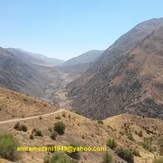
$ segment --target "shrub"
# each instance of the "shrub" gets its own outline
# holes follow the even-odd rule
[[[26,132],[27,131],[27,127],[24,125],[22,125],[21,128],[22,131]]]
[[[54,130],[57,132],[59,132],[57,133],[61,135],[64,134],[65,128],[65,124],[61,121],[59,121],[54,124]]]
[[[14,127],[14,129],[19,130],[17,131],[22,131],[26,132],[27,131],[27,127],[24,125],[22,125],[18,122],[17,122]]]
[[[55,152],[54,154],[50,159],[49,163],[74,163],[77,161],[75,161],[66,155],[65,153]]]
[[[69,153],[71,152],[67,152],[67,153],[71,158],[75,159],[79,159],[80,157],[79,152],[77,151],[73,152]],[[68,146],[76,147],[80,146],[77,144],[73,144],[75,143],[71,144]]]
[[[36,132],[36,128],[33,128],[31,133],[34,134]]]
[[[135,156],[139,156],[140,158],[140,154],[138,150],[134,148],[132,151],[132,152]]]
[[[48,155],[47,154],[44,158],[44,163],[49,163],[50,161],[50,156]]]
[[[56,136],[59,134],[55,131],[54,130],[51,134],[51,136],[50,136],[52,140],[56,140]]]
[[[14,129],[18,130],[16,131],[21,131],[21,126],[19,122],[17,122],[14,127]]]
[[[108,139],[106,145],[107,143],[107,147],[108,146],[112,149],[116,148],[117,147],[117,143],[113,140],[115,139]]]
[[[106,152],[103,157],[103,162],[101,163],[111,163],[112,161],[112,156],[107,152]]]
[[[134,140],[133,136],[130,132],[127,136],[128,139],[132,141],[134,141]]]
[[[17,122],[14,127],[14,129],[18,129],[20,125],[20,124],[21,123]]]
[[[103,124],[103,121],[102,120],[98,120],[97,123],[99,124]]]
[[[153,161],[152,163],[163,163],[163,158],[159,158],[154,160]]]
[[[137,133],[139,137],[142,137],[143,135],[142,131],[140,131]]]
[[[62,115],[65,119],[66,117],[66,113],[64,112],[63,111]]]
[[[163,147],[160,147],[159,152],[160,156],[163,156]]]
[[[151,145],[150,140],[148,138],[144,138],[144,141],[142,143],[142,147],[147,150],[151,152],[153,152],[155,150]]]
[[[43,136],[41,131],[38,129],[35,131],[35,136]]]
[[[29,138],[31,139],[34,139],[34,136],[32,135],[31,134]]]
[[[18,159],[19,155],[17,151],[17,148],[19,145],[18,141],[10,134],[4,133],[2,134],[1,132],[0,137],[0,156],[4,158],[9,160],[14,161]]]
[[[60,118],[62,117],[59,116],[55,117],[55,119],[62,119]]]
[[[115,151],[119,157],[120,157],[129,163],[134,163],[134,159],[133,161],[134,156],[133,156],[132,152],[126,149],[124,149],[121,147],[115,149],[117,150]]]

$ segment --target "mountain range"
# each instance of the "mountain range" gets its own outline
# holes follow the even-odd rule
[[[136,26],[128,32],[122,36],[101,55],[93,64],[89,69],[76,80],[68,84],[67,88],[69,92],[68,95],[72,102],[72,108],[77,111],[81,112],[85,116],[97,119],[103,119],[107,117],[119,114],[126,113],[141,115],[152,117],[163,118],[163,65],[163,43],[163,18],[158,19],[153,19],[141,23]]]

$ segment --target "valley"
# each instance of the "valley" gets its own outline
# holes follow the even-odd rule
[[[155,163],[159,158],[162,162],[163,152],[163,50],[163,18],[156,18],[142,22],[123,35],[105,50],[92,50],[70,59],[66,61],[54,58],[49,58],[45,56],[25,51],[21,49],[9,48],[0,48],[0,163],[39,163],[56,163],[56,158],[58,163],[151,163]],[[64,151],[48,152],[33,152],[27,151],[19,152],[15,150],[19,146],[28,146],[35,147],[43,146],[47,147],[58,145],[56,146],[93,147],[105,147],[106,151],[100,152],[79,152],[69,153]]]

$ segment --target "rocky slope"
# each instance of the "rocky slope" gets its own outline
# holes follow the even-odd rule
[[[163,77],[163,54],[162,56],[163,50],[163,18],[158,19],[152,19],[139,24],[127,33],[119,38],[113,45],[109,47],[97,61],[82,75],[79,78],[68,85],[69,93],[68,95],[71,100],[73,100],[72,105],[74,110],[76,110],[80,112],[86,116],[93,118],[103,119],[109,116],[124,113],[130,113],[140,115],[145,115],[151,117],[157,117],[163,118]]]
[[[62,64],[62,66],[70,66],[83,64],[92,62],[96,60],[104,51],[102,50],[93,50],[89,51],[78,56],[70,59]]]
[[[0,85],[10,89],[16,90],[16,91],[24,93],[33,95],[34,96],[39,96],[43,93],[44,87],[44,86],[49,80],[41,71],[38,65],[43,65],[48,64],[44,62],[35,58],[28,56],[30,55],[25,55],[13,49],[6,49],[0,48]]]
[[[131,151],[133,160],[127,162],[144,163],[152,163],[152,160],[162,154],[162,134],[163,122],[162,120],[125,114],[108,118],[103,121],[94,121],[82,116],[69,111],[63,111],[47,116],[41,116],[41,115],[51,110],[55,111],[56,109],[47,103],[31,97],[8,90],[0,88],[0,100],[5,106],[0,105],[0,131],[11,134],[18,139],[20,146],[27,147],[46,147],[55,145],[58,146],[67,146],[74,143],[76,146],[91,147],[106,147],[106,151],[97,152],[79,152],[70,154],[62,151],[64,153],[70,158],[71,157],[78,163],[89,163],[93,162],[100,163],[104,161],[104,157],[108,151],[113,163],[117,163],[119,162],[126,163],[125,159],[118,156],[118,152],[119,147]],[[31,152],[17,152],[20,156],[14,161],[24,162],[22,163],[30,162],[35,163],[44,161],[45,155],[50,157],[56,153],[41,151],[34,152],[30,151]],[[5,123],[1,124],[1,121],[13,119],[21,117],[27,117],[40,114],[40,117],[39,117],[33,119],[17,120],[26,130],[19,130],[15,126],[16,122]],[[50,137],[54,131],[54,123],[58,122],[62,121],[65,126],[65,130],[62,135],[55,133],[55,138]],[[113,139],[116,144],[114,147],[109,141],[109,140]],[[8,160],[8,157],[6,157],[6,160],[0,159],[1,162],[12,162]],[[40,131],[41,135],[34,134],[34,131]],[[14,153],[16,152],[16,148],[12,148]],[[16,145],[9,142],[7,145]],[[0,144],[2,142],[0,136]],[[10,116],[15,114],[15,117]]]
[[[45,56],[41,54],[39,54],[28,52],[19,48],[20,49],[15,49],[18,51],[22,53],[25,53],[27,55],[33,56],[31,57],[38,59],[36,60],[41,60],[45,62],[56,66],[60,65],[66,61],[63,60],[54,58],[50,58]]]

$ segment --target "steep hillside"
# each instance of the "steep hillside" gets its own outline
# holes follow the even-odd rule
[[[45,66],[48,64],[44,62],[19,52],[19,54],[16,50],[12,49],[6,49],[0,48],[0,85],[10,89],[16,90],[16,91],[28,94],[35,96],[40,96],[44,91],[45,84],[49,82],[50,79],[46,77],[46,76],[41,70],[39,65],[43,65]]]
[[[129,115],[121,115],[109,118],[103,121],[93,121],[89,119],[71,112],[67,111],[62,112],[58,113],[44,117],[21,121],[19,123],[27,127],[27,131],[19,131],[13,128],[17,122],[13,122],[4,124],[0,124],[0,129],[1,131],[10,133],[16,137],[20,142],[20,146],[27,147],[49,147],[54,145],[57,146],[67,146],[73,144],[79,147],[106,147],[107,152],[111,155],[113,163],[123,162],[122,163],[133,162],[133,161],[126,161],[118,156],[118,151],[119,147],[129,150],[133,154],[134,162],[137,163],[152,163],[152,160],[160,154],[160,148],[162,144],[162,134],[163,121],[149,118]],[[71,157],[79,163],[90,163],[94,162],[97,163],[101,163],[104,159],[105,151],[97,152],[90,152],[77,152],[69,154],[68,152],[61,152],[66,154],[69,158]],[[43,159],[50,157],[57,152],[52,153],[48,152],[31,151],[29,152],[18,152],[22,156],[18,159],[22,162],[33,162],[31,163],[43,162]],[[53,130],[54,123],[59,122],[64,122],[62,123],[66,126],[63,134],[56,134],[53,139],[51,137],[52,133],[56,133]],[[41,132],[41,136],[34,134],[35,130]],[[116,145],[112,146],[110,142],[111,139],[113,139]],[[146,149],[145,143],[149,146]]]
[[[92,62],[98,58],[104,51],[102,50],[93,50],[89,51],[78,56],[70,59],[62,64],[62,66],[70,66],[83,64]]]
[[[163,54],[162,56],[163,48],[163,28],[161,28],[163,25],[163,18],[159,19],[153,19],[139,24],[130,31],[124,35],[119,38],[114,44],[107,49],[99,59],[95,62],[91,68],[86,71],[83,75],[73,82],[68,85],[69,93],[68,95],[71,100],[73,100],[72,105],[73,109],[80,112],[86,116],[94,118],[99,118],[103,119],[109,116],[115,115],[117,114],[128,113],[140,115],[145,115],[151,117],[158,117],[163,118],[163,91],[162,87],[163,81]]]
[[[47,113],[49,113],[57,110],[55,107],[47,103],[36,98],[32,97],[22,94],[0,87],[0,121],[5,120],[13,119],[18,118],[23,118],[31,116],[40,115]]]
[[[33,56],[33,57],[46,62],[50,64],[56,65],[54,66],[60,65],[64,62],[66,61],[63,60],[54,58],[50,58],[43,55],[29,52],[25,51],[21,49],[16,49],[19,51],[29,55]]]

